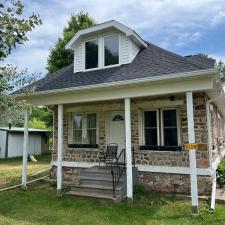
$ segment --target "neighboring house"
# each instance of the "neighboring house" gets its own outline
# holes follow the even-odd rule
[[[0,127],[0,158],[4,159],[7,158],[18,157],[23,155],[23,148],[24,128],[12,128]],[[29,129],[29,136],[28,153],[31,155],[39,155],[48,153],[49,147],[49,131],[45,130],[33,129]]]
[[[74,53],[74,63],[34,83],[33,88],[34,92],[28,97],[17,92],[18,98],[26,98],[32,105],[44,105],[51,106],[54,112],[54,142],[52,177],[57,177],[57,188],[59,192],[62,187],[62,182],[66,181],[78,186],[73,193],[78,195],[90,195],[100,187],[96,185],[89,187],[87,194],[88,182],[82,186],[82,170],[91,173],[91,169],[87,170],[82,168],[90,168],[98,165],[100,153],[105,152],[108,143],[118,143],[120,152],[122,148],[126,148],[126,182],[127,186],[126,197],[133,198],[132,168],[131,149],[134,148],[135,165],[138,170],[138,182],[150,190],[164,192],[192,195],[192,204],[196,209],[198,195],[210,194],[217,166],[224,154],[224,128],[225,106],[224,95],[219,76],[214,68],[215,61],[200,55],[184,57],[163,49],[143,40],[137,33],[126,26],[116,21],[110,21],[79,31],[65,47]],[[198,149],[189,151],[183,146],[188,143],[198,143]],[[103,179],[96,169],[93,179]]]

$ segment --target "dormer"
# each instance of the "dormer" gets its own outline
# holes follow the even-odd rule
[[[118,66],[125,64],[131,63],[140,50],[147,47],[147,45],[137,33],[131,29],[124,25],[118,22],[113,20],[105,23],[99,24],[95,26],[85,29],[78,31],[66,46],[66,49],[70,50],[74,52],[74,72],[77,72],[93,70],[108,68]]]

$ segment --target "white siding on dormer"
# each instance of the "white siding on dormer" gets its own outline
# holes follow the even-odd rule
[[[140,50],[140,49],[135,43],[131,41],[131,62],[133,60]]]
[[[83,46],[82,42],[78,44],[75,49],[74,54],[74,72],[76,72],[83,71],[84,69],[84,61]]]
[[[130,63],[130,47],[131,47],[130,43],[130,39],[124,35],[122,33],[120,41],[120,64],[125,64]]]

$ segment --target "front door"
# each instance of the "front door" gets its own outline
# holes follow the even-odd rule
[[[107,118],[108,124],[107,122],[108,127],[106,137],[107,135],[107,144],[112,143],[117,143],[118,145],[118,155],[122,149],[125,148],[125,127],[124,116],[124,112],[122,111],[114,111],[108,113],[108,120]]]

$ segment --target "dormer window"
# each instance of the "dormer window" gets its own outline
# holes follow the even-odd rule
[[[94,39],[96,40],[93,40],[85,42],[85,69],[89,69],[98,68],[98,39]]]
[[[110,36],[104,37],[104,66],[114,65],[119,64],[119,36],[117,35],[112,35],[114,36]]]

